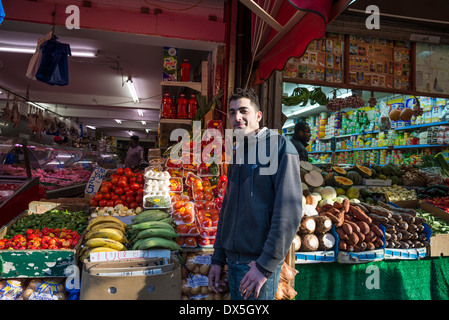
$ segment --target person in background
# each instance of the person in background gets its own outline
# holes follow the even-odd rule
[[[139,137],[135,135],[134,135],[130,137],[129,145],[129,149],[128,149],[125,161],[125,167],[133,169],[135,169],[139,167],[139,165],[143,159],[143,154],[144,150],[143,149],[139,144]]]
[[[242,134],[243,138],[234,148],[233,162],[229,164],[227,175],[227,187],[219,217],[210,270],[208,275],[210,287],[217,293],[223,290],[223,268],[227,263],[230,294],[232,300],[252,299],[267,300],[274,300],[278,285],[281,268],[298,228],[302,215],[302,196],[299,158],[295,149],[289,140],[266,127],[259,129],[259,123],[262,118],[257,95],[252,89],[239,89],[230,97],[228,115],[234,134]],[[261,161],[263,154],[259,155],[260,150],[265,150],[271,163],[277,163],[277,168],[272,171],[265,171],[270,164]],[[252,159],[254,150],[259,150]]]
[[[295,147],[299,155],[300,160],[303,161],[307,161],[308,163],[308,153],[306,149],[310,140],[311,136],[311,132],[310,127],[306,122],[301,121],[296,123],[294,129],[294,133],[291,139],[291,141]]]

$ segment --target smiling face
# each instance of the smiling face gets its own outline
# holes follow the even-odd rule
[[[257,109],[252,103],[250,99],[246,98],[239,98],[230,102],[229,106],[228,117],[230,121],[231,125],[234,130],[240,129],[244,134],[248,134],[258,129],[259,129],[259,123],[262,118],[262,112],[257,110]]]

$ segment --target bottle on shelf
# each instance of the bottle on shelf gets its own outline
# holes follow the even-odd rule
[[[161,117],[165,119],[171,118],[171,108],[172,100],[169,95],[169,93],[165,93],[162,102],[162,113]]]
[[[192,94],[191,97],[188,102],[188,117],[189,119],[193,119],[195,117],[197,110],[197,103],[195,95],[196,94]]]
[[[190,73],[191,65],[188,61],[188,59],[184,59],[183,63],[181,65],[181,81],[186,82],[190,81]]]
[[[174,96],[172,96],[171,101],[172,99],[171,103],[170,108],[171,113],[170,111],[170,118],[172,119],[176,119],[176,105],[175,101],[176,101]]]
[[[180,96],[177,101],[177,118],[180,119],[186,119],[187,117],[187,104],[188,102],[184,94],[180,94]]]

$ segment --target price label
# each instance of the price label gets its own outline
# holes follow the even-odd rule
[[[107,169],[97,166],[94,171],[93,171],[85,189],[85,194],[93,196],[99,189],[104,178]]]

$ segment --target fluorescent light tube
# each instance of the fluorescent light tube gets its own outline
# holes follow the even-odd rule
[[[136,110],[138,111],[138,114],[139,116],[143,116],[143,111],[140,109]]]
[[[126,82],[127,85],[131,95],[134,102],[139,102],[139,99],[134,85],[131,79],[128,79]]]
[[[122,120],[117,119],[114,120],[119,124],[123,123],[120,121]]]
[[[21,53],[30,54],[34,54],[36,50],[36,47],[19,46],[4,44],[0,44],[0,52]],[[71,56],[78,57],[92,57],[92,58],[97,56],[97,52],[96,51],[92,51],[79,49],[71,49]]]
[[[38,108],[45,111],[45,108],[44,108],[33,102],[27,102],[28,104]]]
[[[96,130],[96,127],[88,125],[86,125],[86,128],[90,128],[91,129]]]
[[[142,125],[146,125],[146,122],[145,121],[141,121]]]

